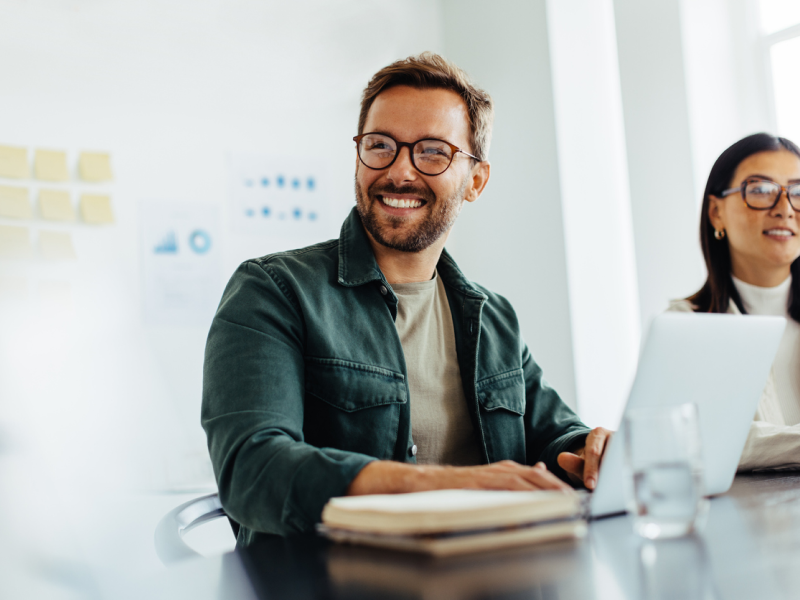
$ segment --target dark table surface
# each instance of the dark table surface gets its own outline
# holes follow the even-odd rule
[[[737,476],[729,493],[711,500],[704,533],[679,540],[650,542],[634,536],[628,516],[606,518],[591,522],[588,536],[581,541],[548,544],[517,550],[441,559],[359,547],[334,545],[314,535],[270,539],[255,547],[216,558],[193,560],[169,569],[161,577],[127,589],[121,596],[156,598],[240,598],[361,600],[374,598],[458,600],[463,599],[656,599],[669,598],[693,600],[800,598],[800,472]]]

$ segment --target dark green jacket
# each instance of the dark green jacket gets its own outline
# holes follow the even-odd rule
[[[223,506],[230,517],[242,525],[238,543],[247,545],[257,539],[257,532],[284,534],[312,530],[327,499],[344,494],[350,482],[366,464],[375,459],[414,463],[405,357],[394,323],[398,301],[376,262],[356,209],[343,224],[340,238],[298,250],[278,253],[242,263],[228,283],[210,330],[205,353],[202,417]],[[559,452],[582,445],[588,430],[542,377],[542,372],[522,340],[515,312],[506,299],[468,281],[445,250],[437,266],[450,302],[463,388],[484,462],[509,459],[530,465],[542,459],[552,471],[564,475],[555,462]]]

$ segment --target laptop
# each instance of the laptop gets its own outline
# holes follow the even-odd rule
[[[651,324],[640,358],[636,375],[623,415],[635,409],[693,402],[698,408],[706,496],[725,493],[731,486],[742,451],[786,323],[783,317],[710,314],[667,313],[656,317]],[[591,516],[597,517],[626,512],[628,503],[624,449],[624,417],[620,428],[609,443],[601,467],[596,488],[591,497]]]

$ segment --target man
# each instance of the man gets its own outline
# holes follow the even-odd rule
[[[312,530],[328,498],[348,494],[395,493],[446,488],[529,489],[569,489],[562,479],[593,488],[609,432],[600,428],[590,432],[547,384],[521,338],[515,313],[507,300],[467,280],[443,246],[464,203],[477,201],[490,176],[487,158],[493,114],[491,97],[474,86],[459,68],[433,53],[426,53],[389,65],[374,76],[364,92],[356,142],[356,207],[342,226],[340,239],[244,262],[229,281],[210,331],[205,356],[202,423],[206,431],[223,507],[241,526],[239,544],[251,544],[261,532],[283,534]]]

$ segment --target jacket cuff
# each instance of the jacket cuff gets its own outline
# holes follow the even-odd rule
[[[316,524],[320,522],[323,508],[330,498],[344,496],[351,482],[366,465],[377,459],[366,455],[323,447],[302,463],[295,472],[290,485],[291,491],[284,506],[281,518],[287,530],[302,532],[313,531]]]
[[[551,472],[564,481],[574,486],[574,484],[566,472],[558,465],[557,460],[558,455],[563,452],[569,452],[580,448],[585,444],[585,440],[592,429],[582,427],[569,432],[561,436],[549,444],[543,454],[541,459],[546,465]]]

